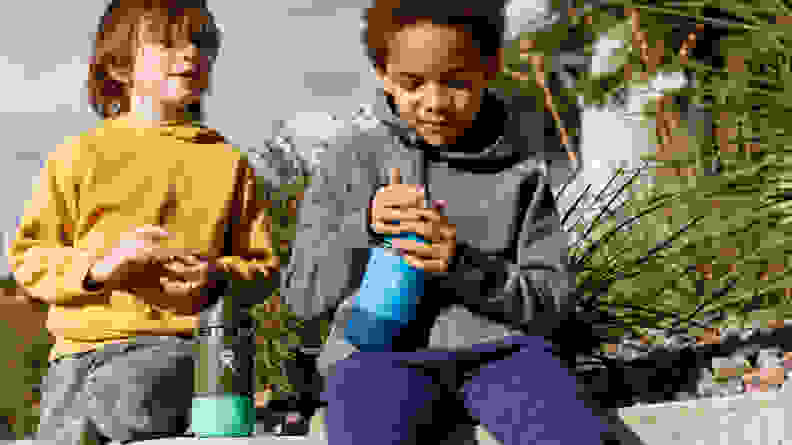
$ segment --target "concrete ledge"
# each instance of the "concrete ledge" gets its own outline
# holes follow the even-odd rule
[[[156,445],[198,445],[202,444],[209,445],[238,444],[269,445],[292,443],[310,445],[327,445],[324,424],[324,407],[311,418],[311,429],[308,437],[277,437],[270,434],[258,434],[254,437],[244,438],[182,438],[160,439],[137,442],[141,444]],[[500,445],[485,431],[478,426],[473,432],[469,426],[451,434],[447,441],[437,445]]]
[[[792,408],[789,415],[785,414],[785,407],[792,407],[792,390],[784,389],[779,391],[750,393],[729,397],[635,406],[618,410],[618,415],[631,431],[633,437],[624,437],[623,445],[763,445],[792,444],[792,428],[785,432],[785,423],[792,420]],[[308,445],[327,445],[324,433],[324,411],[320,410],[311,420],[311,431],[308,437],[277,437],[270,434],[262,434],[247,438],[177,438],[142,441],[137,443],[153,445],[201,445],[245,444],[258,445],[296,443]],[[448,445],[501,445],[482,428],[478,427],[475,432],[475,438],[470,437],[470,430],[460,432],[448,440]],[[13,441],[15,445],[35,445],[33,440]]]
[[[246,438],[205,438],[201,439],[191,438],[184,438],[162,439],[135,442],[140,444],[171,445],[234,445],[242,445],[246,444],[255,445],[270,445],[291,443],[309,445],[324,445],[326,442],[315,439],[303,437],[274,437],[270,435],[263,435]]]
[[[750,393],[727,397],[630,407],[619,410],[620,417],[640,438],[645,445],[697,444],[716,445],[761,445],[792,444],[792,432],[785,432],[784,425],[788,419],[784,409],[792,403],[792,391],[783,389],[779,391]]]

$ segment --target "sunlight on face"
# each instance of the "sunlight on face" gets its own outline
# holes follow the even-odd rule
[[[209,86],[211,65],[209,56],[197,46],[193,37],[179,38],[153,32],[150,21],[144,19],[136,47],[136,54],[131,72],[121,79],[130,84],[131,114],[153,120],[162,120],[177,119],[180,111],[188,104],[200,102],[202,96]]]
[[[184,41],[178,42],[163,42],[149,37],[142,31],[132,76],[134,92],[139,96],[145,96],[165,105],[177,106],[200,100],[201,95],[209,85],[209,67],[208,58],[197,48],[193,42]]]
[[[468,34],[458,28],[422,22],[403,28],[393,36],[384,72],[377,70],[377,77],[383,82],[385,90],[392,95],[397,106],[400,117],[431,145],[451,144],[471,126],[481,105],[483,91],[496,70],[484,63],[477,48]]]
[[[182,105],[200,100],[201,93],[208,87],[209,76],[207,64],[197,56],[198,52],[194,45],[182,49],[168,48],[158,43],[143,43],[139,49],[132,76],[134,92],[136,96],[145,96],[165,105]]]

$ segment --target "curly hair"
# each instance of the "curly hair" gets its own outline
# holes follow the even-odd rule
[[[220,47],[221,33],[207,7],[206,0],[112,0],[108,5],[101,19],[95,36],[88,78],[86,85],[89,95],[89,103],[94,112],[104,119],[117,116],[130,110],[129,86],[112,78],[109,74],[111,68],[129,72],[132,68],[140,37],[144,37],[146,41],[157,42],[194,41],[201,51],[209,55],[210,63],[214,62]],[[191,109],[201,115],[200,104],[195,104]]]
[[[386,62],[390,41],[393,35],[405,27],[410,26],[422,21],[428,21],[432,23],[460,27],[469,33],[484,59],[495,55],[503,45],[506,22],[505,7],[507,0],[455,0],[451,2],[443,1],[409,0],[374,0],[374,4],[363,12],[363,27],[361,39],[367,57],[375,68],[384,69]]]

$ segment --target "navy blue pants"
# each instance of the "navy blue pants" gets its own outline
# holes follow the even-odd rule
[[[406,362],[453,363],[461,357],[459,352],[445,351],[389,352],[356,352],[338,363],[334,373],[328,377],[322,399],[328,403],[326,417],[327,437],[330,445],[406,444],[433,443],[443,439],[458,421],[460,409],[466,409],[468,414],[504,445],[549,444],[601,445],[609,424],[581,399],[576,378],[551,351],[549,344],[541,337],[515,336],[507,338],[514,351],[474,368],[456,384],[448,385],[450,380],[433,371],[431,366],[416,366]],[[472,350],[486,354],[498,353],[493,344],[478,344]]]

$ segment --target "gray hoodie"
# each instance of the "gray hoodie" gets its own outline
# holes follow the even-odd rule
[[[350,304],[359,290],[371,249],[382,239],[367,225],[370,203],[377,190],[388,183],[388,169],[399,166],[404,184],[424,184],[427,198],[447,200],[446,216],[457,226],[457,257],[447,273],[428,273],[424,295],[419,305],[417,318],[394,341],[395,351],[441,350],[470,351],[470,360],[484,359],[468,349],[472,344],[497,341],[509,335],[547,335],[576,308],[570,294],[575,286],[575,274],[569,270],[567,258],[570,236],[562,229],[547,174],[550,169],[571,170],[550,114],[538,108],[534,99],[501,96],[496,91],[487,89],[477,123],[471,129],[481,136],[477,142],[465,135],[465,152],[426,145],[396,114],[391,100],[381,91],[374,106],[375,125],[350,130],[336,138],[323,154],[298,212],[298,226],[289,264],[282,275],[281,294],[284,300],[299,317],[311,321],[325,316],[333,321],[330,337],[322,348],[318,370],[327,378],[336,363],[357,349],[344,340],[343,332]]]

